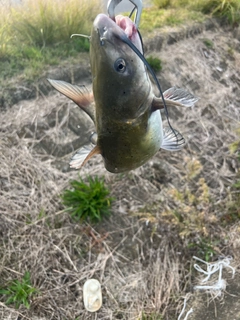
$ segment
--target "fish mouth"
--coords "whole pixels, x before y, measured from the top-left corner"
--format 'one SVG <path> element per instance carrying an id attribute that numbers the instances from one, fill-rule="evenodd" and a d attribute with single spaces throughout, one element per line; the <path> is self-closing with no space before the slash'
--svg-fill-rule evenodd
<path id="1" fill-rule="evenodd" d="M 126 16 L 119 15 L 115 17 L 115 22 L 125 33 L 130 40 L 133 41 L 135 36 L 138 34 L 137 28 L 136 26 L 130 18 Z"/>
<path id="2" fill-rule="evenodd" d="M 116 19 L 111 19 L 111 18 L 104 14 L 99 14 L 96 18 L 93 25 L 94 30 L 98 33 L 100 42 L 101 45 L 105 45 L 105 41 L 111 42 L 113 36 L 114 36 L 120 39 L 127 36 L 128 39 L 134 44 L 135 40 L 138 38 L 138 33 L 136 25 L 133 22 L 130 18 L 125 16 L 119 15 L 114 18 Z"/>

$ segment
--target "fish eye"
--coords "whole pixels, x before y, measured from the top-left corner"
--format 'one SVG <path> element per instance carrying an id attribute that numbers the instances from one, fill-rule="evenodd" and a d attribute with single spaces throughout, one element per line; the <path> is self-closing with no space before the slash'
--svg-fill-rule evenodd
<path id="1" fill-rule="evenodd" d="M 124 73 L 126 69 L 126 63 L 124 59 L 120 58 L 116 60 L 114 64 L 114 67 L 116 71 L 120 73 Z"/>

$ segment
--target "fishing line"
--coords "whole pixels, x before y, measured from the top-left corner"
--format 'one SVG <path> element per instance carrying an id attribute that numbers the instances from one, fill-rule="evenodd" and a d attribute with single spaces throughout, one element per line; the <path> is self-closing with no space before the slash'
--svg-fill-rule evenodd
<path id="1" fill-rule="evenodd" d="M 144 50 L 142 38 L 141 34 L 137 28 L 137 30 L 138 34 L 140 39 L 143 51 L 143 56 L 144 54 Z M 134 12 L 137 8 L 136 5 L 132 10 L 130 14 L 129 13 L 129 18 L 131 18 Z"/>
<path id="2" fill-rule="evenodd" d="M 169 116 L 167 108 L 163 94 L 160 84 L 156 76 L 156 75 L 147 61 L 135 45 L 130 41 L 128 37 L 124 34 L 125 35 L 120 35 L 122 36 L 117 35 L 120 39 L 121 40 L 129 46 L 139 57 L 144 63 L 152 76 L 157 85 L 159 91 L 163 102 L 164 108 L 166 115 L 169 127 L 170 127 L 178 141 L 177 135 L 175 131 L 171 125 L 169 120 Z"/>
<path id="3" fill-rule="evenodd" d="M 136 9 L 136 5 L 132 10 L 129 16 L 129 18 L 131 18 L 133 14 Z"/>

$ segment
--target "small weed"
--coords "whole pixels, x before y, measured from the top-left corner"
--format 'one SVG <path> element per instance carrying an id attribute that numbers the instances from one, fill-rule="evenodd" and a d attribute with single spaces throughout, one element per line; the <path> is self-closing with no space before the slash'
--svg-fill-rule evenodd
<path id="1" fill-rule="evenodd" d="M 233 154 L 239 149 L 240 149 L 240 140 L 238 140 L 236 141 L 231 144 L 230 144 L 229 148 L 232 155 Z"/>
<path id="2" fill-rule="evenodd" d="M 169 190 L 169 195 L 175 203 L 176 209 L 166 211 L 163 215 L 168 219 L 170 219 L 171 223 L 177 225 L 179 229 L 179 235 L 184 238 L 186 238 L 197 233 L 208 236 L 209 232 L 208 227 L 208 223 L 216 223 L 216 218 L 213 214 L 209 214 L 209 209 L 211 205 L 211 201 L 209 189 L 204 179 L 203 178 L 199 178 L 195 186 L 197 188 L 194 193 L 187 187 L 182 193 L 177 189 L 173 189 Z M 197 160 L 195 164 L 198 164 Z M 200 167 L 196 166 L 198 169 Z"/>
<path id="3" fill-rule="evenodd" d="M 233 223 L 239 221 L 240 217 L 240 182 L 239 175 L 238 173 L 238 178 L 237 180 L 231 187 L 229 195 L 229 199 L 227 203 L 227 212 L 221 218 L 221 223 L 222 221 L 224 225 Z"/>
<path id="4" fill-rule="evenodd" d="M 199 175 L 203 168 L 201 163 L 198 159 L 186 157 L 185 159 L 187 164 L 186 166 L 187 172 L 187 177 L 190 181 L 191 180 L 195 178 Z"/>
<path id="5" fill-rule="evenodd" d="M 38 219 L 41 219 L 46 217 L 46 214 L 44 209 L 41 209 L 38 215 Z"/>
<path id="6" fill-rule="evenodd" d="M 151 56 L 147 57 L 146 59 L 153 70 L 154 72 L 158 72 L 162 70 L 162 62 L 159 58 L 155 58 Z"/>
<path id="7" fill-rule="evenodd" d="M 216 250 L 214 248 L 218 242 L 219 241 L 214 241 L 214 242 L 207 238 L 200 238 L 199 241 L 190 243 L 188 245 L 189 248 L 193 248 L 194 250 L 194 254 L 200 258 L 206 260 L 204 261 L 209 262 L 211 258 L 217 254 Z"/>
<path id="8" fill-rule="evenodd" d="M 26 224 L 31 224 L 32 222 L 32 218 L 30 213 L 27 213 L 26 216 Z"/>
<path id="9" fill-rule="evenodd" d="M 30 307 L 30 299 L 32 295 L 38 293 L 38 290 L 31 285 L 30 274 L 29 272 L 25 272 L 24 277 L 23 275 L 22 281 L 16 280 L 12 280 L 5 288 L 1 288 L 0 290 L 0 294 L 3 295 L 7 296 L 6 304 L 15 304 L 15 307 L 18 309 L 22 303 L 28 310 Z"/>
<path id="10" fill-rule="evenodd" d="M 235 52 L 234 48 L 230 47 L 227 49 L 227 51 L 230 56 L 234 56 L 234 52 Z"/>
<path id="11" fill-rule="evenodd" d="M 224 213 L 221 218 L 221 222 L 225 225 L 233 223 L 239 221 L 240 217 L 240 171 L 238 171 L 234 182 L 229 189 L 225 210 L 223 211 Z M 239 139 L 229 145 L 229 149 L 231 154 L 235 154 L 236 158 L 240 163 L 240 141 Z M 236 129 L 236 133 L 240 136 L 240 128 Z"/>
<path id="12" fill-rule="evenodd" d="M 221 217 L 221 221 L 223 225 L 224 226 L 238 222 L 240 219 L 240 201 L 236 202 L 233 202 L 228 204 L 227 213 L 225 214 Z"/>
<path id="13" fill-rule="evenodd" d="M 101 221 L 104 216 L 110 216 L 110 211 L 111 205 L 113 198 L 109 197 L 110 192 L 104 185 L 104 181 L 101 179 L 88 177 L 88 184 L 86 184 L 80 177 L 79 181 L 75 180 L 71 181 L 70 184 L 73 190 L 65 190 L 62 196 L 63 204 L 67 207 L 66 209 L 71 215 L 73 219 L 80 220 L 88 220 L 91 222 L 96 222 Z"/>
<path id="14" fill-rule="evenodd" d="M 206 47 L 209 47 L 207 48 L 212 49 L 214 45 L 213 46 L 213 42 L 209 39 L 206 38 L 202 39 L 202 40 Z"/>

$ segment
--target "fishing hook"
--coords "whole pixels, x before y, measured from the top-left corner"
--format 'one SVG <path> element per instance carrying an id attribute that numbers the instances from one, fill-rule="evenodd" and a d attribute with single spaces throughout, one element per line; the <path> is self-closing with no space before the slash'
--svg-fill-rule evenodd
<path id="1" fill-rule="evenodd" d="M 143 7 L 142 2 L 142 0 L 129 0 L 134 6 L 134 8 L 130 15 L 130 17 L 135 9 L 137 10 L 135 17 L 134 22 L 138 28 L 139 25 L 142 11 Z M 123 0 L 109 0 L 108 3 L 107 8 L 108 14 L 111 19 L 115 20 L 115 7 Z"/>

